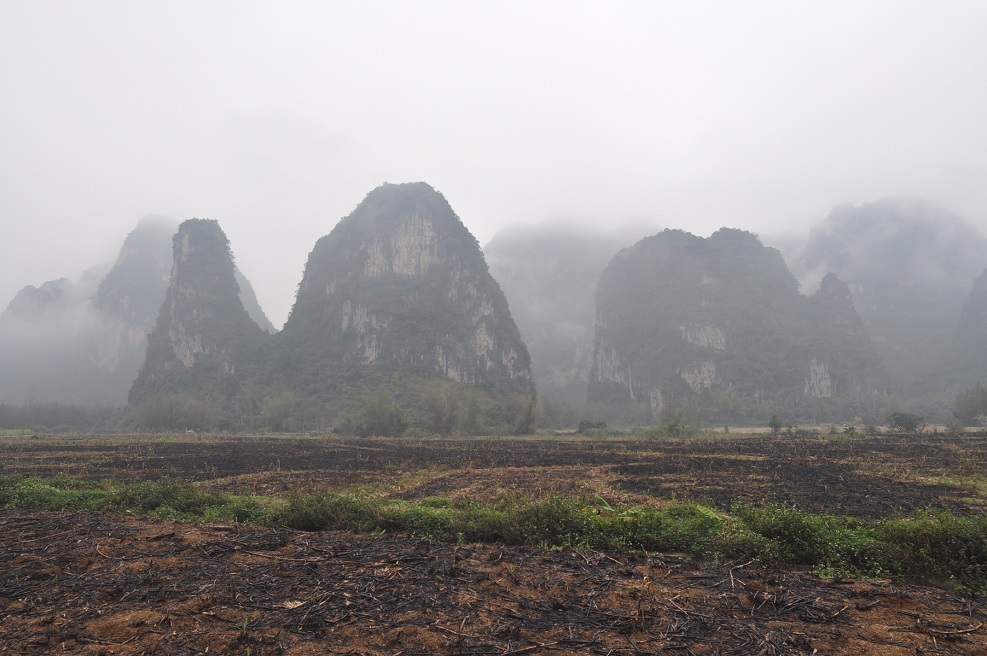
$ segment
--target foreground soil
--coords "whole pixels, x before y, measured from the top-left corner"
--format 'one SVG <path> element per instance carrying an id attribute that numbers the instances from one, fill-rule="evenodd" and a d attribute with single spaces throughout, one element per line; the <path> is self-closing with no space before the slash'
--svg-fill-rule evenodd
<path id="1" fill-rule="evenodd" d="M 309 534 L 280 529 L 196 525 L 95 514 L 9 511 L 0 509 L 0 653 L 23 654 L 388 654 L 487 654 L 505 656 L 528 654 L 987 654 L 987 602 L 946 590 L 876 581 L 826 581 L 801 573 L 756 571 L 743 564 L 693 564 L 670 555 L 634 556 L 496 546 L 436 544 L 397 535 Z"/>

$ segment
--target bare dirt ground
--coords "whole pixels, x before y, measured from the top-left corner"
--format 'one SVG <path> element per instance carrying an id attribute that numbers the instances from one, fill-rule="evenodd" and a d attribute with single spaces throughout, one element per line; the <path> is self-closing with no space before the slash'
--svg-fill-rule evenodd
<path id="1" fill-rule="evenodd" d="M 983 654 L 987 653 L 987 600 L 947 590 L 885 581 L 828 581 L 800 572 L 757 571 L 742 563 L 696 564 L 671 554 L 627 555 L 482 545 L 437 544 L 397 535 L 312 534 L 279 529 L 199 525 L 85 513 L 38 513 L 0 509 L 0 654 L 492 654 Z M 533 497 L 557 492 L 602 494 L 611 503 L 659 504 L 690 497 L 726 508 L 733 499 L 794 504 L 813 511 L 880 517 L 928 506 L 979 515 L 985 511 L 977 482 L 987 470 L 987 446 L 981 436 L 804 440 L 746 437 L 652 442 L 509 440 L 376 440 L 293 438 L 119 436 L 0 439 L 0 474 L 68 475 L 88 479 L 193 479 L 231 491 L 282 494 L 289 490 L 375 484 L 383 494 L 411 498 L 438 496 L 494 499 L 513 492 Z"/>
<path id="2" fill-rule="evenodd" d="M 697 565 L 658 555 L 648 557 L 488 546 L 435 544 L 399 536 L 357 536 L 343 533 L 305 534 L 286 530 L 200 526 L 99 515 L 1 511 L 4 588 L 0 608 L 0 651 L 8 653 L 145 654 L 625 654 L 658 653 L 698 654 L 984 654 L 986 603 L 941 590 L 882 582 L 824 581 L 799 573 L 751 572 L 742 567 Z"/>
<path id="3" fill-rule="evenodd" d="M 155 480 L 165 477 L 204 482 L 227 491 L 280 496 L 293 489 L 338 489 L 356 485 L 382 486 L 382 494 L 411 499 L 432 497 L 495 499 L 512 492 L 533 498 L 555 493 L 599 494 L 610 502 L 655 505 L 674 499 L 692 499 L 726 511 L 733 502 L 790 504 L 809 511 L 879 518 L 930 507 L 980 515 L 987 511 L 982 487 L 975 485 L 987 475 L 987 437 L 980 435 L 935 435 L 853 438 L 791 438 L 783 436 L 725 436 L 661 441 L 512 439 L 379 439 L 247 436 L 123 436 L 0 438 L 0 474 L 66 475 L 87 480 Z"/>

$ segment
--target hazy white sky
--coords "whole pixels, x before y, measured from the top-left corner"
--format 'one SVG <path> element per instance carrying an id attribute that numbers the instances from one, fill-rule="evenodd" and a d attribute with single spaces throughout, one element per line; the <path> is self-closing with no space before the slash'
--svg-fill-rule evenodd
<path id="1" fill-rule="evenodd" d="M 270 318 L 279 326 L 289 312 L 307 253 L 380 182 L 426 181 L 442 192 L 482 244 L 502 225 L 564 218 L 607 225 L 643 220 L 704 234 L 724 225 L 768 233 L 806 229 L 840 202 L 869 202 L 897 192 L 930 198 L 987 231 L 987 1 L 640 1 L 271 1 L 1 0 L 0 22 L 0 310 L 21 287 L 64 276 L 76 279 L 83 268 L 114 255 L 125 235 L 144 214 L 218 219 Z"/>

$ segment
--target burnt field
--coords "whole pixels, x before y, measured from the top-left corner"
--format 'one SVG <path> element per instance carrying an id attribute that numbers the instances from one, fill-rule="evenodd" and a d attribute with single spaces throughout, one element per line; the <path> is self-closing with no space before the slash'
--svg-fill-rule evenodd
<path id="1" fill-rule="evenodd" d="M 553 494 L 597 494 L 621 504 L 649 504 L 672 500 L 695 500 L 726 511 L 734 501 L 792 505 L 811 512 L 881 518 L 927 508 L 982 515 L 987 507 L 987 439 L 979 435 L 931 435 L 842 438 L 835 437 L 731 436 L 655 441 L 512 439 L 370 439 L 302 437 L 135 436 L 0 438 L 0 473 L 74 477 L 85 480 L 158 480 L 166 477 L 203 483 L 232 492 L 281 496 L 291 490 L 338 489 L 359 485 L 381 486 L 380 494 L 410 499 L 433 497 L 496 499 L 511 492 L 533 498 Z"/>
<path id="2" fill-rule="evenodd" d="M 901 581 L 819 577 L 803 570 L 756 569 L 750 561 L 699 563 L 675 553 L 605 553 L 588 550 L 432 542 L 399 534 L 308 533 L 281 528 L 191 523 L 97 513 L 0 509 L 0 654 L 157 654 L 457 654 L 514 656 L 524 654 L 984 654 L 987 601 L 953 589 L 947 580 L 932 588 Z M 879 519 L 927 508 L 980 517 L 985 514 L 987 443 L 982 436 L 828 437 L 719 436 L 699 439 L 649 441 L 512 439 L 442 440 L 134 435 L 0 438 L 0 474 L 97 481 L 184 480 L 232 493 L 280 498 L 292 491 L 363 489 L 394 500 L 463 499 L 495 501 L 509 496 L 598 495 L 614 506 L 661 506 L 687 498 L 727 512 L 734 501 L 793 505 L 809 511 Z"/>

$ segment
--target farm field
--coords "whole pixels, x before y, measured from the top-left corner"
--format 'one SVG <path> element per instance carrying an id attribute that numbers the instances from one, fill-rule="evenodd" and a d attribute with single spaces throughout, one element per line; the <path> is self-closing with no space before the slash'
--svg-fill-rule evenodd
<path id="1" fill-rule="evenodd" d="M 628 554 L 501 545 L 433 542 L 396 533 L 301 532 L 283 528 L 189 523 L 99 513 L 38 511 L 0 509 L 0 653 L 163 654 L 471 654 L 857 654 L 984 654 L 986 602 L 943 581 L 935 588 L 902 581 L 821 578 L 802 570 L 756 569 L 751 562 L 697 563 L 678 553 Z M 291 492 L 361 488 L 390 499 L 499 501 L 505 497 L 598 496 L 614 507 L 663 507 L 675 500 L 692 500 L 726 513 L 734 502 L 789 505 L 811 512 L 879 519 L 930 509 L 983 518 L 987 510 L 987 442 L 982 435 L 854 437 L 720 436 L 678 440 L 398 439 L 247 436 L 57 436 L 0 438 L 0 474 L 101 481 L 184 480 L 229 493 L 281 498 Z"/>

